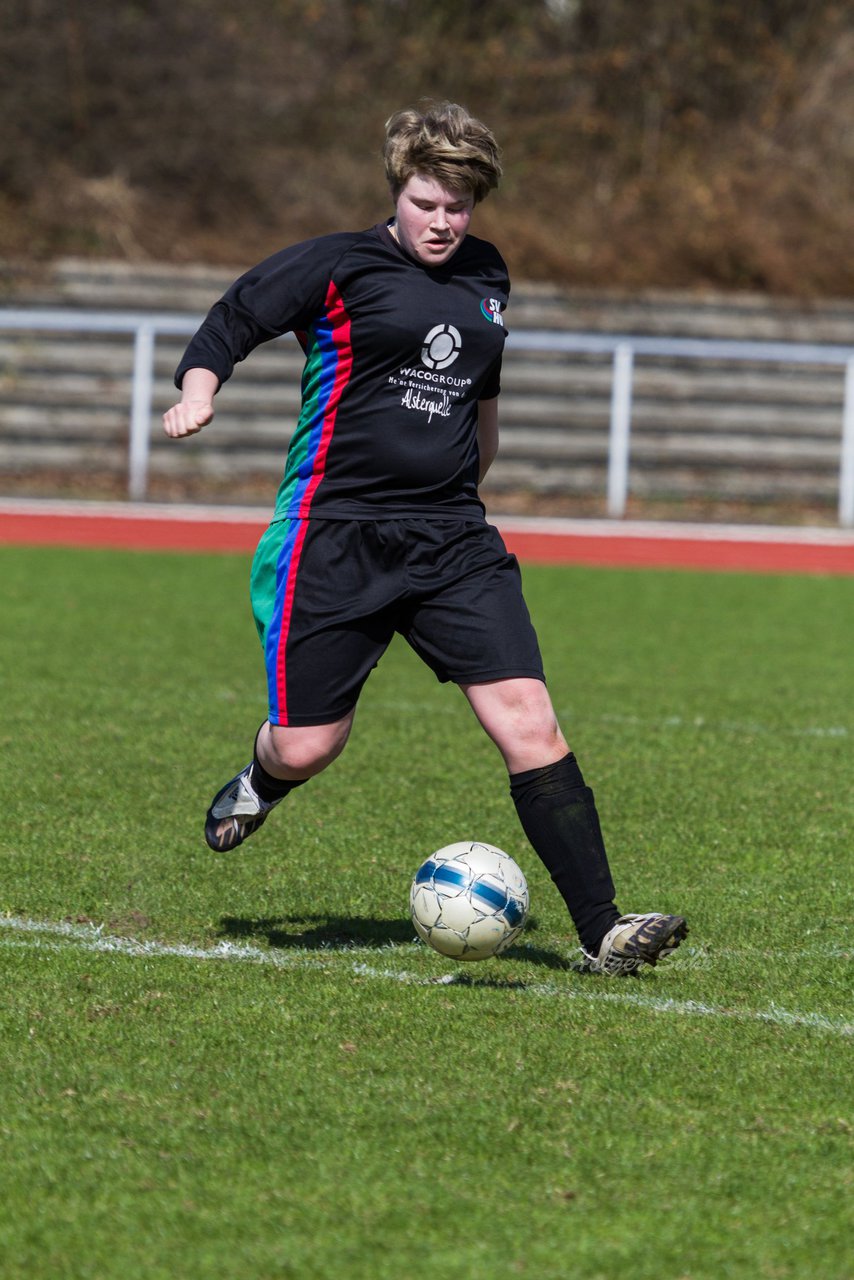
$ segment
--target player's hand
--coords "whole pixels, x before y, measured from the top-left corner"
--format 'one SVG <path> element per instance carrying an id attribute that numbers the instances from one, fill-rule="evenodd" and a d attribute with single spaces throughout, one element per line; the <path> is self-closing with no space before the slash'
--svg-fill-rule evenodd
<path id="1" fill-rule="evenodd" d="M 213 419 L 214 411 L 212 402 L 204 400 L 187 400 L 176 404 L 163 415 L 164 434 L 172 438 L 182 438 L 197 433 Z"/>

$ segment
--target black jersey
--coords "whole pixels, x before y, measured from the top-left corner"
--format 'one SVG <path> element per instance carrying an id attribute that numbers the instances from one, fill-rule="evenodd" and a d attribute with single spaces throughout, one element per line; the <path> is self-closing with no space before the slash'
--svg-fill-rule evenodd
<path id="1" fill-rule="evenodd" d="M 175 376 L 179 387 L 187 369 L 204 366 L 224 382 L 256 345 L 287 332 L 295 332 L 305 352 L 300 418 L 291 439 L 275 516 L 368 519 L 428 516 L 483 519 L 483 509 L 478 498 L 477 401 L 498 395 L 505 332 L 502 315 L 510 293 L 507 269 L 497 250 L 487 242 L 468 235 L 446 265 L 428 267 L 407 255 L 383 224 L 364 232 L 326 235 L 280 251 L 238 279 L 210 312 L 189 345 Z"/>

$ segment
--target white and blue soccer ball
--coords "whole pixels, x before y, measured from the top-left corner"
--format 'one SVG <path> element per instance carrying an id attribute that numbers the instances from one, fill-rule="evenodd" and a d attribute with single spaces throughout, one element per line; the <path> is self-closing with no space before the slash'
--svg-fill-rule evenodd
<path id="1" fill-rule="evenodd" d="M 444 956 L 467 961 L 482 960 L 505 951 L 521 933 L 528 915 L 529 895 L 525 877 L 512 857 L 497 847 L 478 841 L 460 841 L 441 848 L 425 860 L 416 873 L 410 891 L 411 918 L 418 936 Z"/>

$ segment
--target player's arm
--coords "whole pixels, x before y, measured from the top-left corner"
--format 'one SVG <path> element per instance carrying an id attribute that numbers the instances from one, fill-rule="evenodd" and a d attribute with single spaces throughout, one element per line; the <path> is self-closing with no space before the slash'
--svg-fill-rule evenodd
<path id="1" fill-rule="evenodd" d="M 479 482 L 483 480 L 498 452 L 499 433 L 498 424 L 498 396 L 487 400 L 479 400 L 478 405 L 477 439 L 479 454 Z"/>
<path id="2" fill-rule="evenodd" d="M 190 368 L 184 373 L 181 385 L 182 399 L 163 415 L 164 432 L 171 438 L 182 438 L 197 432 L 211 421 L 214 415 L 213 400 L 220 384 L 217 374 L 207 368 Z"/>

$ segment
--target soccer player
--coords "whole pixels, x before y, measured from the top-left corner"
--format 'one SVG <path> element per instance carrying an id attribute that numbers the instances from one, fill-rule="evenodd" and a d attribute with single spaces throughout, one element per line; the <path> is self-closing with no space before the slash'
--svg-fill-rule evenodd
<path id="1" fill-rule="evenodd" d="M 620 915 L 594 800 L 557 722 L 547 689 L 537 640 L 522 593 L 518 565 L 486 518 L 477 490 L 497 452 L 499 388 L 509 284 L 506 266 L 495 246 L 468 233 L 474 208 L 499 183 L 499 150 L 490 130 L 458 104 L 443 103 L 396 113 L 386 124 L 384 160 L 395 216 L 367 230 L 323 235 L 280 251 L 240 277 L 215 304 L 188 346 L 174 378 L 182 399 L 163 416 L 167 436 L 185 438 L 212 422 L 214 395 L 254 347 L 287 332 L 295 333 L 305 353 L 301 412 L 291 441 L 272 521 L 259 543 L 251 571 L 251 600 L 268 672 L 269 714 L 257 733 L 251 762 L 213 796 L 204 831 L 212 850 L 233 850 L 258 829 L 278 803 L 334 761 L 347 743 L 362 685 L 397 631 L 442 681 L 457 683 L 503 758 L 522 828 L 561 892 L 581 941 L 582 967 L 595 973 L 628 974 L 671 953 L 688 931 L 682 916 L 657 913 Z"/>

